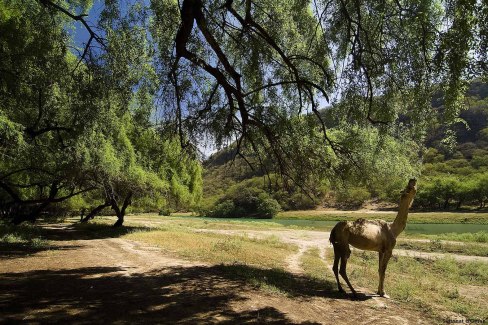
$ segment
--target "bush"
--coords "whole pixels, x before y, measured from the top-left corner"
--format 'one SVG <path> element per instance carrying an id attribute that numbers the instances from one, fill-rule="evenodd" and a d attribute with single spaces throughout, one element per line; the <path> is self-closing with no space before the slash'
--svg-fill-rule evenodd
<path id="1" fill-rule="evenodd" d="M 173 211 L 171 210 L 173 209 L 167 208 L 163 208 L 159 210 L 159 215 L 162 216 L 170 216 Z"/>
<path id="2" fill-rule="evenodd" d="M 274 199 L 270 197 L 268 193 L 260 189 L 252 187 L 249 188 L 237 187 L 217 201 L 215 205 L 208 211 L 204 213 L 207 217 L 228 218 L 241 218 L 245 217 L 250 218 L 273 218 L 281 209 L 280 204 Z"/>
<path id="3" fill-rule="evenodd" d="M 316 204 L 311 198 L 303 194 L 299 193 L 294 193 L 288 200 L 288 205 L 290 210 L 306 210 L 315 208 Z"/>
<path id="4" fill-rule="evenodd" d="M 260 200 L 257 211 L 259 218 L 266 218 L 270 219 L 274 217 L 281 209 L 281 207 L 278 202 L 274 199 L 269 197 L 265 197 L 262 195 L 260 195 Z"/>
<path id="5" fill-rule="evenodd" d="M 366 188 L 362 187 L 351 187 L 353 188 L 346 189 L 337 193 L 337 200 L 339 204 L 349 207 L 359 207 L 367 200 L 371 198 L 371 194 Z"/>

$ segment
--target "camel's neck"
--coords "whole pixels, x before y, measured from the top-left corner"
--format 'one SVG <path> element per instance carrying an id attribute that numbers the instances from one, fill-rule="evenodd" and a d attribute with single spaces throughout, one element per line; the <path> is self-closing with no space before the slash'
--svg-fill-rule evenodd
<path id="1" fill-rule="evenodd" d="M 401 199 L 398 213 L 395 219 L 391 225 L 391 230 L 395 238 L 405 229 L 407 221 L 408 214 L 411 203 L 413 201 L 413 197 L 407 196 L 406 197 Z"/>

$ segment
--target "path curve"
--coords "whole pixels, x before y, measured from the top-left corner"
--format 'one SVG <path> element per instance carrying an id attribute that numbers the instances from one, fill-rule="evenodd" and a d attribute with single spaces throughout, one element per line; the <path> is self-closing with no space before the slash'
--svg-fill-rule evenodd
<path id="1" fill-rule="evenodd" d="M 26 254 L 17 254 L 13 251 L 0 255 L 0 318 L 8 323 L 120 323 L 124 324 L 163 323 L 185 324 L 202 323 L 226 323 L 327 324 L 428 324 L 432 322 L 426 315 L 394 303 L 389 304 L 387 309 L 378 307 L 376 300 L 352 301 L 343 297 L 317 294 L 308 296 L 288 296 L 267 294 L 221 271 L 222 267 L 175 258 L 157 248 L 121 238 L 77 239 L 75 232 L 72 239 L 58 236 L 52 249 Z M 300 254 L 317 243 L 325 247 L 328 237 L 322 232 L 293 233 L 278 233 L 285 242 L 302 243 Z M 73 229 L 65 225 L 51 230 L 55 234 L 69 234 Z M 311 236 L 312 242 L 307 245 L 301 236 Z M 295 267 L 300 259 L 299 255 L 294 257 Z M 320 254 L 326 259 L 324 248 Z"/>

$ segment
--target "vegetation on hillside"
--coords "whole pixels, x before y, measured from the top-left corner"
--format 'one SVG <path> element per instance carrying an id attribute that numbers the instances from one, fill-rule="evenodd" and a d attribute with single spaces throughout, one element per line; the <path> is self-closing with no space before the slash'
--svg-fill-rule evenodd
<path id="1" fill-rule="evenodd" d="M 326 173 L 303 189 L 293 184 L 285 188 L 276 174 L 269 175 L 263 170 L 252 170 L 246 162 L 235 154 L 235 146 L 231 146 L 214 154 L 205 162 L 204 180 L 205 194 L 203 203 L 210 206 L 216 201 L 220 201 L 229 193 L 240 187 L 257 188 L 268 191 L 280 204 L 284 210 L 301 210 L 314 208 L 319 204 L 333 205 L 345 207 L 360 207 L 366 200 L 375 199 L 380 201 L 396 203 L 399 191 L 407 178 L 414 176 L 420 178 L 419 191 L 414 203 L 416 208 L 431 209 L 457 209 L 465 207 L 485 207 L 488 197 L 488 84 L 476 81 L 468 88 L 466 102 L 467 109 L 461 112 L 459 121 L 451 129 L 440 123 L 444 108 L 443 98 L 438 94 L 433 98 L 432 105 L 438 114 L 426 137 L 424 149 L 414 142 L 402 141 L 399 137 L 380 135 L 373 129 L 348 129 L 351 133 L 344 137 L 344 132 L 336 131 L 341 124 L 330 122 L 331 134 L 343 137 L 342 143 L 348 141 L 355 144 L 354 167 L 359 167 L 359 174 L 354 168 L 350 174 L 346 173 L 349 161 L 339 162 L 332 170 L 342 169 L 342 173 Z M 331 112 L 340 108 L 333 107 L 322 111 L 323 117 L 332 116 Z M 273 163 L 268 162 L 270 169 Z"/>
<path id="2" fill-rule="evenodd" d="M 415 202 L 416 206 L 429 209 L 442 209 L 472 207 L 484 208 L 488 200 L 488 84 L 479 82 L 473 82 L 467 92 L 466 110 L 460 113 L 461 122 L 457 123 L 452 131 L 441 125 L 436 125 L 427 139 L 427 150 L 424 156 L 422 171 L 422 188 L 419 192 Z M 456 142 L 447 141 L 446 133 L 454 132 Z M 434 102 L 442 112 L 443 102 L 438 98 Z"/>

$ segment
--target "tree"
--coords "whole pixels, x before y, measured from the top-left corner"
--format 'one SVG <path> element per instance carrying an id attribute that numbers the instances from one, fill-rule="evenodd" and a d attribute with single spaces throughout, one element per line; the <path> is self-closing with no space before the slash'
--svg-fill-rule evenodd
<path id="1" fill-rule="evenodd" d="M 0 175 L 0 186 L 2 190 L 0 206 L 3 214 L 12 217 L 16 224 L 26 220 L 33 220 L 50 205 L 67 199 L 93 189 L 84 179 L 73 158 L 73 145 L 78 137 L 96 118 L 97 93 L 91 91 L 93 85 L 85 68 L 70 73 L 78 61 L 68 50 L 63 26 L 67 21 L 57 17 L 50 18 L 38 3 L 30 1 L 23 3 L 5 1 L 0 4 L 0 25 L 3 32 L 0 36 L 0 55 L 2 59 L 0 65 L 0 112 L 2 128 Z"/>
<path id="2" fill-rule="evenodd" d="M 7 32 L 0 36 L 2 56 L 0 82 L 0 123 L 1 127 L 0 200 L 2 215 L 18 223 L 28 220 L 33 221 L 52 204 L 59 203 L 78 195 L 94 191 L 102 201 L 84 220 L 90 219 L 104 207 L 110 206 L 118 217 L 117 225 L 122 225 L 125 212 L 131 202 L 145 196 L 164 197 L 172 189 L 174 196 L 183 197 L 189 202 L 198 202 L 201 191 L 201 170 L 195 154 L 165 142 L 174 143 L 174 136 L 153 128 L 150 115 L 154 110 L 154 90 L 157 83 L 148 64 L 148 46 L 144 42 L 130 52 L 118 56 L 112 55 L 127 40 L 129 27 L 124 21 L 103 40 L 95 34 L 90 35 L 107 50 L 98 58 L 89 47 L 84 48 L 81 61 L 68 51 L 69 38 L 65 31 L 72 23 L 72 19 L 84 21 L 83 16 L 69 14 L 72 9 L 56 3 L 29 1 L 22 3 L 6 1 L 0 5 L 0 24 Z M 165 162 L 179 160 L 188 163 L 188 170 L 182 168 L 168 177 Z M 140 41 L 144 32 L 129 34 Z M 83 6 L 78 4 L 72 8 L 84 10 Z M 178 191 L 172 184 L 178 184 Z"/>
<path id="3" fill-rule="evenodd" d="M 161 63 L 159 74 L 166 82 L 170 95 L 167 107 L 178 128 L 186 130 L 196 138 L 200 132 L 208 132 L 219 144 L 228 141 L 237 143 L 236 155 L 244 151 L 263 152 L 273 156 L 281 175 L 293 175 L 300 157 L 288 152 L 288 138 L 300 138 L 299 130 L 289 127 L 290 119 L 306 112 L 316 115 L 322 135 L 322 144 L 331 148 L 339 155 L 352 158 L 357 148 L 353 144 L 335 141 L 318 111 L 319 103 L 329 102 L 338 108 L 332 116 L 347 132 L 349 124 L 355 127 L 371 124 L 382 132 L 421 142 L 428 126 L 438 115 L 431 109 L 431 94 L 442 89 L 445 100 L 440 122 L 449 125 L 455 122 L 460 110 L 466 84 L 471 75 L 487 75 L 482 59 L 486 45 L 486 25 L 483 18 L 486 14 L 486 4 L 473 1 L 419 1 L 368 2 L 350 1 L 263 1 L 215 1 L 185 0 L 178 3 L 174 1 L 152 1 L 151 10 L 155 17 L 151 31 L 155 32 Z M 473 58 L 469 53 L 473 48 L 480 53 Z M 331 162 L 322 158 L 321 164 L 326 166 Z"/>

